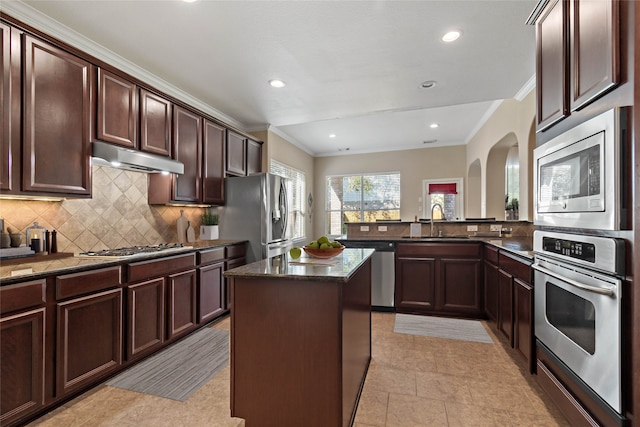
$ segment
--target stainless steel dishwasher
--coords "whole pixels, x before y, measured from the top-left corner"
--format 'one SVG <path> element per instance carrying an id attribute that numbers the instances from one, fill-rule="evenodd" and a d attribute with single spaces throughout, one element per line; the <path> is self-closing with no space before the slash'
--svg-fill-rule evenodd
<path id="1" fill-rule="evenodd" d="M 395 243 L 387 241 L 376 241 L 342 239 L 338 240 L 347 248 L 368 248 L 375 249 L 372 259 L 372 311 L 395 311 L 394 303 L 395 281 Z"/>

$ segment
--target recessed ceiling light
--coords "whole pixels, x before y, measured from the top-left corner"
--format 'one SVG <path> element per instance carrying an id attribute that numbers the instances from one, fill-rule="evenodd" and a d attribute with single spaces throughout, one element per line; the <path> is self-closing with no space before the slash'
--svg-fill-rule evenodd
<path id="1" fill-rule="evenodd" d="M 269 83 L 270 85 L 275 88 L 281 88 L 286 86 L 286 84 L 284 81 L 277 79 L 273 79 L 269 81 Z"/>
<path id="2" fill-rule="evenodd" d="M 461 35 L 461 31 L 453 30 L 455 31 L 450 31 L 445 34 L 442 38 L 442 41 L 447 42 L 452 42 L 458 39 Z"/>
<path id="3" fill-rule="evenodd" d="M 437 123 L 433 123 L 430 125 L 431 126 L 429 127 L 434 129 L 439 127 L 439 124 Z"/>
<path id="4" fill-rule="evenodd" d="M 336 134 L 333 134 L 333 133 L 329 135 L 329 138 L 336 138 Z"/>
<path id="5" fill-rule="evenodd" d="M 420 84 L 420 88 L 427 89 L 429 89 L 434 87 L 438 84 L 437 83 L 436 81 L 428 80 L 430 81 L 425 81 Z"/>
<path id="6" fill-rule="evenodd" d="M 187 3 L 192 3 L 198 0 L 182 0 Z"/>

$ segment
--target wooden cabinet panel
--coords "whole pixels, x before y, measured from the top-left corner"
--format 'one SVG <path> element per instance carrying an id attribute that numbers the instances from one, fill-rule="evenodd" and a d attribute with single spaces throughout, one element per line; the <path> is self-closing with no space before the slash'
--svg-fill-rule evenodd
<path id="1" fill-rule="evenodd" d="M 59 396 L 95 382 L 98 379 L 114 371 L 122 362 L 122 289 L 115 289 L 63 302 L 57 304 L 57 358 L 56 363 L 57 395 Z"/>
<path id="2" fill-rule="evenodd" d="M 84 272 L 69 274 L 56 277 L 56 299 L 59 300 L 88 294 L 94 292 L 104 290 L 118 286 L 122 283 L 120 266 L 114 266 L 101 269 Z"/>
<path id="3" fill-rule="evenodd" d="M 230 259 L 225 262 L 225 271 L 241 266 L 246 264 L 246 259 L 247 258 L 243 257 L 238 258 Z M 224 293 L 225 309 L 227 310 L 231 308 L 230 281 L 230 279 L 226 278 L 224 280 Z M 225 248 L 228 249 L 235 247 L 241 247 L 245 250 L 245 245 L 238 245 L 234 246 Z M 230 258 L 229 252 L 227 252 L 227 257 Z"/>
<path id="4" fill-rule="evenodd" d="M 128 281 L 133 282 L 162 276 L 181 271 L 195 268 L 195 253 L 187 253 L 189 254 L 178 255 L 170 257 L 163 257 L 159 259 L 155 259 L 127 264 L 128 276 Z"/>
<path id="5" fill-rule="evenodd" d="M 4 425 L 10 423 L 37 411 L 44 406 L 45 332 L 44 328 L 45 316 L 45 307 L 0 319 L 0 334 L 2 338 L 0 342 L 0 424 Z"/>
<path id="6" fill-rule="evenodd" d="M 86 61 L 30 36 L 26 35 L 23 40 L 24 44 L 24 125 L 22 171 L 22 190 L 28 192 L 90 196 L 91 189 L 90 176 L 90 146 L 92 110 L 92 90 L 95 77 L 93 65 Z"/>
<path id="7" fill-rule="evenodd" d="M 498 284 L 498 328 L 504 335 L 509 343 L 510 346 L 513 347 L 513 283 L 512 281 L 513 277 L 508 273 L 500 269 L 498 272 L 499 279 Z"/>
<path id="8" fill-rule="evenodd" d="M 570 0 L 570 34 L 571 56 L 571 111 L 579 109 L 618 84 L 620 80 L 619 55 L 618 0 L 593 1 L 587 0 Z"/>
<path id="9" fill-rule="evenodd" d="M 224 261 L 218 263 L 209 265 L 198 269 L 198 323 L 203 323 L 213 319 L 223 313 L 226 309 L 223 272 L 224 272 Z"/>
<path id="10" fill-rule="evenodd" d="M 197 322 L 196 311 L 196 270 L 192 270 L 185 272 L 169 276 L 168 285 L 169 301 L 168 305 L 169 323 L 169 329 L 168 333 L 170 339 L 183 334 L 194 328 Z"/>
<path id="11" fill-rule="evenodd" d="M 481 316 L 484 314 L 482 281 L 480 275 L 482 265 L 478 259 L 442 259 L 440 263 L 442 287 L 440 287 L 442 294 L 439 299 L 443 302 L 441 308 L 447 311 L 451 311 Z"/>
<path id="12" fill-rule="evenodd" d="M 495 265 L 485 261 L 484 266 L 484 299 L 485 313 L 487 317 L 497 323 L 498 315 L 498 296 L 499 280 L 498 267 Z"/>
<path id="13" fill-rule="evenodd" d="M 21 132 L 21 41 L 17 30 L 0 22 L 0 35 L 2 71 L 0 85 L 0 104 L 2 108 L 0 115 L 0 156 L 0 190 L 7 192 L 16 193 L 20 191 L 20 175 L 21 169 L 20 158 Z"/>
<path id="14" fill-rule="evenodd" d="M 262 172 L 262 145 L 260 142 L 249 139 L 247 139 L 247 175 L 258 173 Z"/>
<path id="15" fill-rule="evenodd" d="M 165 99 L 160 96 L 146 90 L 140 88 L 140 149 L 149 152 L 169 157 L 171 156 L 171 110 L 172 106 L 171 102 Z"/>
<path id="16" fill-rule="evenodd" d="M 221 261 L 225 259 L 225 248 L 223 247 L 216 248 L 207 250 L 199 251 L 198 256 L 198 265 L 204 265 L 212 263 Z"/>
<path id="17" fill-rule="evenodd" d="M 173 176 L 173 195 L 172 200 L 176 201 L 191 202 L 200 202 L 202 197 L 201 188 L 201 172 L 202 156 L 201 152 L 202 136 L 201 130 L 202 120 L 200 116 L 190 111 L 174 105 L 173 132 L 173 158 L 181 162 L 185 165 L 184 174 Z"/>
<path id="18" fill-rule="evenodd" d="M 204 120 L 203 145 L 202 196 L 203 203 L 218 204 L 224 204 L 225 151 L 226 131 L 227 129 L 208 120 Z"/>
<path id="19" fill-rule="evenodd" d="M 535 365 L 534 343 L 533 318 L 534 314 L 533 299 L 533 289 L 531 285 L 518 279 L 514 279 L 514 312 L 515 316 L 514 323 L 514 347 L 525 359 L 528 363 L 528 368 L 529 372 L 534 372 Z"/>
<path id="20" fill-rule="evenodd" d="M 247 166 L 246 159 L 247 161 L 246 150 L 246 138 L 232 131 L 227 131 L 226 152 L 226 173 L 231 175 L 244 176 L 247 174 Z"/>
<path id="21" fill-rule="evenodd" d="M 0 314 L 4 314 L 35 307 L 45 304 L 46 300 L 46 279 L 41 279 L 12 285 L 3 286 L 0 290 Z"/>
<path id="22" fill-rule="evenodd" d="M 398 258 L 396 265 L 396 296 L 395 294 L 396 307 L 411 309 L 432 310 L 436 308 L 436 260 L 433 258 L 408 258 L 404 259 Z"/>
<path id="23" fill-rule="evenodd" d="M 132 148 L 137 148 L 138 99 L 138 90 L 137 85 L 104 69 L 98 68 L 97 115 L 96 139 Z"/>
<path id="24" fill-rule="evenodd" d="M 166 298 L 164 277 L 149 281 L 129 286 L 127 290 L 128 304 L 127 360 L 131 360 L 162 346 L 165 340 L 165 302 Z"/>
<path id="25" fill-rule="evenodd" d="M 567 3 L 563 0 L 556 0 L 548 5 L 546 9 L 536 23 L 536 49 L 537 59 L 536 63 L 537 99 L 537 126 L 538 130 L 546 129 L 568 115 L 567 88 L 567 18 L 568 14 Z"/>

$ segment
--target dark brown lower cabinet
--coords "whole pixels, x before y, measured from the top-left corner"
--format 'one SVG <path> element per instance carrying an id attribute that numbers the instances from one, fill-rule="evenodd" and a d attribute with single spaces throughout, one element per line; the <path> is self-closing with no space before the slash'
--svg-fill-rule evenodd
<path id="1" fill-rule="evenodd" d="M 512 348 L 513 346 L 513 276 L 500 268 L 498 271 L 498 317 L 497 324 L 498 328 L 503 334 Z"/>
<path id="2" fill-rule="evenodd" d="M 529 371 L 534 373 L 535 367 L 535 355 L 533 323 L 533 316 L 534 312 L 533 301 L 533 289 L 532 285 L 516 278 L 514 280 L 514 312 L 515 316 L 514 323 L 514 347 L 527 362 Z"/>
<path id="3" fill-rule="evenodd" d="M 0 412 L 0 425 L 4 425 L 35 412 L 43 407 L 44 399 L 45 333 L 44 331 L 45 307 L 4 317 L 0 321 L 0 345 L 1 351 L 0 368 L 1 393 Z"/>
<path id="4" fill-rule="evenodd" d="M 426 243 L 403 243 L 396 246 L 395 307 L 398 312 L 474 317 L 484 317 L 484 311 L 482 277 L 481 245 L 477 243 L 468 244 Z"/>
<path id="5" fill-rule="evenodd" d="M 111 372 L 118 368 L 122 361 L 122 289 L 118 288 L 65 301 L 57 304 L 57 359 L 56 363 L 57 387 L 57 395 L 62 395 L 92 383 L 98 378 Z"/>
<path id="6" fill-rule="evenodd" d="M 162 346 L 165 340 L 166 310 L 165 278 L 159 278 L 152 280 L 132 285 L 127 288 L 128 308 L 127 360 L 141 356 Z"/>
<path id="7" fill-rule="evenodd" d="M 498 316 L 498 297 L 499 279 L 498 266 L 485 261 L 484 264 L 484 289 L 485 293 L 484 297 L 485 307 L 485 312 L 488 318 L 494 322 L 497 322 Z"/>
<path id="8" fill-rule="evenodd" d="M 224 271 L 224 262 L 217 263 L 205 266 L 198 269 L 199 280 L 198 317 L 198 323 L 202 323 L 211 320 L 225 312 L 226 308 L 223 273 Z"/>
<path id="9" fill-rule="evenodd" d="M 168 276 L 168 286 L 169 300 L 168 304 L 169 324 L 169 340 L 187 332 L 195 327 L 197 323 L 196 312 L 196 270 L 190 270 L 188 271 Z"/>

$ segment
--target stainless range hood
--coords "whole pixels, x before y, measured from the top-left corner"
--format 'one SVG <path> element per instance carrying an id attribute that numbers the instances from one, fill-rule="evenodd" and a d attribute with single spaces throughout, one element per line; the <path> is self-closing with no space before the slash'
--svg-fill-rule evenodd
<path id="1" fill-rule="evenodd" d="M 168 158 L 153 154 L 147 153 L 97 141 L 92 142 L 92 155 L 94 164 L 147 173 L 156 173 L 165 172 L 179 174 L 184 174 L 184 164 L 178 161 Z"/>

